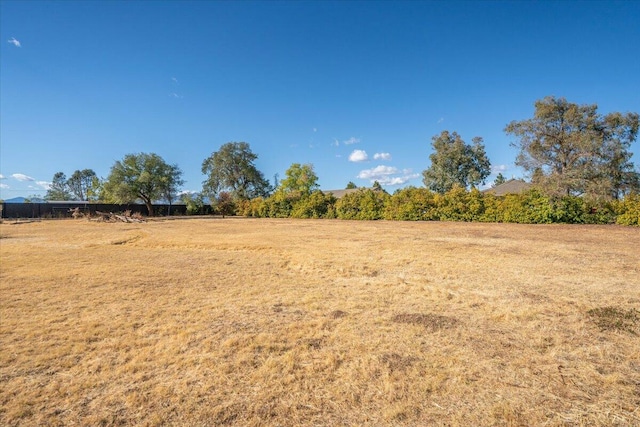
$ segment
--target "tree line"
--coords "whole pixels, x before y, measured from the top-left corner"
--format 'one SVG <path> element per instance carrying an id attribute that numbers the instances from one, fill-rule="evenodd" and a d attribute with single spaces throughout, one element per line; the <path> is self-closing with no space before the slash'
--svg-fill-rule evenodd
<path id="1" fill-rule="evenodd" d="M 492 172 L 482 137 L 475 137 L 467 144 L 457 132 L 444 131 L 433 137 L 430 164 L 422 173 L 424 188 L 409 187 L 389 194 L 378 185 L 371 189 L 363 188 L 338 199 L 319 190 L 318 179 L 312 164 L 293 163 L 285 173 L 285 178 L 271 184 L 254 164 L 258 157 L 246 142 L 228 142 L 204 160 L 201 169 L 206 178 L 200 193 L 180 195 L 190 213 L 198 213 L 206 200 L 222 215 L 236 214 L 261 217 L 484 221 L 544 223 L 548 222 L 640 224 L 640 173 L 631 160 L 631 144 L 636 141 L 639 125 L 639 114 L 614 112 L 606 115 L 598 114 L 597 105 L 578 105 L 563 98 L 547 97 L 536 102 L 533 118 L 509 123 L 504 131 L 515 139 L 510 145 L 518 149 L 515 165 L 522 167 L 530 178 L 533 189 L 523 194 L 498 197 L 477 191 Z M 63 172 L 55 173 L 46 200 L 92 200 L 113 203 L 129 203 L 140 200 L 148 207 L 149 215 L 153 215 L 153 200 L 165 200 L 170 204 L 178 199 L 183 182 L 180 167 L 170 164 L 155 153 L 128 154 L 113 165 L 107 178 L 101 181 L 91 169 L 75 171 L 68 180 Z M 506 179 L 499 174 L 495 184 L 503 183 Z M 357 187 L 351 181 L 346 188 Z"/>

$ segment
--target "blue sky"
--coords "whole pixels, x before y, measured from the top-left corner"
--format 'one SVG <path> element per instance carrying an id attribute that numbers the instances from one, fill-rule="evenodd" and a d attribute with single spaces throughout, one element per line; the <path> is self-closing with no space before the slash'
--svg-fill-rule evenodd
<path id="1" fill-rule="evenodd" d="M 483 137 L 495 173 L 518 177 L 524 173 L 513 165 L 516 154 L 503 130 L 509 121 L 531 118 L 535 101 L 551 94 L 581 104 L 598 104 L 600 113 L 640 111 L 640 2 L 415 2 L 239 2 L 9 1 L 0 2 L 0 198 L 44 194 L 47 184 L 58 170 L 70 176 L 74 170 L 90 168 L 105 178 L 114 162 L 129 153 L 154 152 L 183 169 L 186 191 L 202 189 L 201 162 L 227 141 L 246 141 L 259 157 L 256 164 L 270 181 L 277 172 L 281 178 L 292 163 L 313 163 L 323 189 L 343 189 L 350 180 L 363 187 L 378 179 L 390 191 L 408 185 L 422 186 L 421 172 L 428 167 L 432 137 L 443 130 L 456 131 L 469 143 L 475 135 Z"/>

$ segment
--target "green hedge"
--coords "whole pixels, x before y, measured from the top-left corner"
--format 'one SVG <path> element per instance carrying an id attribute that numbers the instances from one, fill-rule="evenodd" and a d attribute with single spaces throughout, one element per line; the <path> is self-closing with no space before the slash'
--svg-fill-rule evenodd
<path id="1" fill-rule="evenodd" d="M 362 189 L 345 195 L 336 202 L 336 212 L 337 218 L 344 219 L 371 220 L 383 219 L 383 215 L 386 205 L 390 198 L 389 194 L 383 191 L 379 191 L 368 189 Z"/>
<path id="2" fill-rule="evenodd" d="M 615 203 L 613 209 L 616 215 L 616 223 L 623 225 L 627 225 L 640 226 L 640 194 L 628 195 L 624 200 Z"/>
<path id="3" fill-rule="evenodd" d="M 580 197 L 570 196 L 554 199 L 535 188 L 521 194 L 512 194 L 500 197 L 474 189 L 469 191 L 457 186 L 445 194 L 434 193 L 425 188 L 407 187 L 397 191 L 392 195 L 380 190 L 363 189 L 347 194 L 337 201 L 332 195 L 316 191 L 307 196 L 293 192 L 277 192 L 265 199 L 259 198 L 237 204 L 237 213 L 244 216 L 282 218 L 335 218 L 353 220 L 379 220 L 426 221 L 430 220 L 449 221 L 523 223 L 532 224 L 567 223 L 576 224 L 616 224 L 640 226 L 640 195 L 633 194 L 620 201 L 608 202 L 593 202 Z"/>

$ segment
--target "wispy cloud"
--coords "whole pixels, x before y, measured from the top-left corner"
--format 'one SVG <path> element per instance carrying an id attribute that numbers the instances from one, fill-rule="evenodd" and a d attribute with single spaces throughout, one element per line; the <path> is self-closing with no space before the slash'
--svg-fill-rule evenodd
<path id="1" fill-rule="evenodd" d="M 35 181 L 35 179 L 31 177 L 24 174 L 18 173 L 14 173 L 16 174 L 12 174 L 11 177 L 17 180 L 22 182 L 31 181 Z"/>
<path id="2" fill-rule="evenodd" d="M 13 37 L 7 41 L 8 43 L 12 44 L 20 49 L 21 45 L 20 41 L 19 41 Z"/>
<path id="3" fill-rule="evenodd" d="M 494 165 L 492 166 L 492 170 L 494 173 L 503 172 L 508 170 L 508 166 L 503 164 L 501 165 Z"/>
<path id="4" fill-rule="evenodd" d="M 349 156 L 349 158 L 348 158 L 350 162 L 363 162 L 368 160 L 368 156 L 366 152 L 363 150 L 354 150 Z"/>
<path id="5" fill-rule="evenodd" d="M 36 181 L 36 184 L 42 188 L 46 190 L 50 189 L 52 183 L 47 181 Z"/>
<path id="6" fill-rule="evenodd" d="M 171 79 L 174 83 L 179 84 L 178 79 L 176 77 L 172 77 Z"/>
<path id="7" fill-rule="evenodd" d="M 352 137 L 342 142 L 346 145 L 349 145 L 358 143 L 361 141 L 360 139 L 355 137 Z"/>
<path id="8" fill-rule="evenodd" d="M 0 174 L 0 180 L 7 179 L 4 175 Z"/>
<path id="9" fill-rule="evenodd" d="M 9 185 L 2 183 L 0 183 L 0 188 L 5 189 L 9 189 L 10 187 Z"/>
<path id="10" fill-rule="evenodd" d="M 374 168 L 362 170 L 358 175 L 358 178 L 372 180 L 372 181 L 379 180 L 384 177 L 398 173 L 398 169 L 395 167 L 380 165 Z"/>
<path id="11" fill-rule="evenodd" d="M 170 96 L 177 99 L 182 99 L 183 97 L 183 96 L 174 92 L 169 95 Z"/>
<path id="12" fill-rule="evenodd" d="M 382 160 L 389 161 L 393 158 L 392 157 L 390 153 L 382 152 L 384 153 L 375 153 L 373 157 L 375 161 L 376 160 Z"/>
<path id="13" fill-rule="evenodd" d="M 332 144 L 332 146 L 336 146 L 336 147 L 340 145 L 340 143 L 338 139 L 334 138 Z"/>
<path id="14" fill-rule="evenodd" d="M 372 183 L 377 181 L 382 185 L 391 186 L 404 184 L 410 180 L 417 178 L 420 174 L 413 173 L 411 169 L 404 169 L 401 171 L 395 167 L 380 165 L 374 168 L 363 170 L 358 174 L 357 178 L 369 180 Z"/>
<path id="15" fill-rule="evenodd" d="M 438 119 L 437 123 L 439 124 L 443 122 L 444 122 L 445 119 L 442 117 Z"/>

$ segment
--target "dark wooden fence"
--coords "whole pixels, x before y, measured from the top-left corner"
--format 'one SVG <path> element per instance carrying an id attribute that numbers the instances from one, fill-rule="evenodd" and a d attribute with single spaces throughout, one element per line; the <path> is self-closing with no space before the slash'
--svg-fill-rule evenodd
<path id="1" fill-rule="evenodd" d="M 1 218 L 64 218 L 72 216 L 72 211 L 77 207 L 82 213 L 95 215 L 96 211 L 111 213 L 122 213 L 128 210 L 132 213 L 139 213 L 145 216 L 148 215 L 146 206 L 142 204 L 110 204 L 79 202 L 47 202 L 43 203 L 2 203 L 0 206 L 0 212 Z M 154 204 L 154 216 L 182 215 L 186 215 L 187 211 L 186 205 L 182 204 Z"/>

